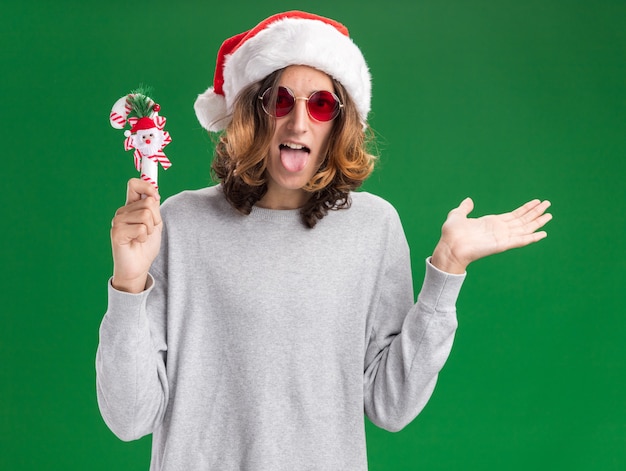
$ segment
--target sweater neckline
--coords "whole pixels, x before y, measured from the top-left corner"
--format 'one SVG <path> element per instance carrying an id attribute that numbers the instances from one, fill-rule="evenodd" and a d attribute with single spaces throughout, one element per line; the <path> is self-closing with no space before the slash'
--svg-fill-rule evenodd
<path id="1" fill-rule="evenodd" d="M 299 220 L 300 216 L 300 209 L 286 209 L 282 210 L 278 209 L 271 209 L 259 207 L 255 205 L 252 208 L 249 216 L 256 218 L 268 220 L 277 220 L 284 221 Z"/>

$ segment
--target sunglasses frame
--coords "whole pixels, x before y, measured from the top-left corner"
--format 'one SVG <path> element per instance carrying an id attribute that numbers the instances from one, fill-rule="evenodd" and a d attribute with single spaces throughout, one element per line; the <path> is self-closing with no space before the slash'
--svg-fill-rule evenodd
<path id="1" fill-rule="evenodd" d="M 308 116 L 313 120 L 317 122 L 329 122 L 335 119 L 340 114 L 343 109 L 344 105 L 336 94 L 330 91 L 324 90 L 319 90 L 314 92 L 308 97 L 297 97 L 291 89 L 285 86 L 279 86 L 275 88 L 278 95 L 279 88 L 284 88 L 293 99 L 293 104 L 287 113 L 279 117 L 269 111 L 266 107 L 264 97 L 268 94 L 273 92 L 274 87 L 268 87 L 258 98 L 261 102 L 261 106 L 266 114 L 276 119 L 284 117 L 290 114 L 295 107 L 296 100 L 306 100 L 306 107 Z M 329 93 L 334 99 L 337 105 L 336 109 L 332 117 L 327 120 L 321 120 L 313 116 L 309 107 L 309 100 L 316 94 L 321 92 Z"/>

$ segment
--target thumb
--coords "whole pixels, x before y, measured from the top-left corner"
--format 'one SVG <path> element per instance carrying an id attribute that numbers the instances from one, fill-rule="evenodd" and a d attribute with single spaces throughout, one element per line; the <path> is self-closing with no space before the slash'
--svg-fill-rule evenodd
<path id="1" fill-rule="evenodd" d="M 473 201 L 469 196 L 462 201 L 457 209 L 465 216 L 469 215 L 470 212 L 474 209 L 474 205 Z"/>
<path id="2" fill-rule="evenodd" d="M 150 183 L 139 178 L 134 178 L 129 180 L 127 187 L 127 195 L 126 204 L 128 204 L 145 198 L 150 196 L 159 202 L 160 196 L 157 189 Z"/>

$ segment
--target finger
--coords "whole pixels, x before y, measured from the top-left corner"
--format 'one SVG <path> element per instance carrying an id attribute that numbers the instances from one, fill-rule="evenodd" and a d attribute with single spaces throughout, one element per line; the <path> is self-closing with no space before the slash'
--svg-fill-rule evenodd
<path id="1" fill-rule="evenodd" d="M 161 223 L 160 214 L 157 214 L 158 218 L 155 218 L 155 214 L 148 204 L 130 211 L 128 206 L 121 208 L 113 219 L 112 222 L 111 237 L 114 243 L 123 244 L 127 243 L 135 239 L 140 242 L 144 242 L 155 230 Z"/>
<path id="2" fill-rule="evenodd" d="M 537 220 L 541 218 L 546 214 L 548 214 L 544 212 L 550 207 L 551 203 L 548 201 L 543 201 L 538 204 L 531 209 L 525 214 L 521 218 L 522 223 L 526 225 L 530 224 L 531 225 L 535 224 Z M 546 221 L 545 220 L 544 225 Z"/>
<path id="3" fill-rule="evenodd" d="M 547 200 L 544 200 L 540 205 L 539 204 L 535 210 L 536 211 L 538 215 L 545 213 L 546 210 L 551 207 L 551 202 Z"/>
<path id="4" fill-rule="evenodd" d="M 511 239 L 510 243 L 509 248 L 520 248 L 539 241 L 547 237 L 547 233 L 544 231 L 540 231 L 538 232 L 534 232 L 529 234 L 521 235 Z"/>
<path id="5" fill-rule="evenodd" d="M 150 207 L 140 207 L 132 210 L 125 209 L 118 212 L 114 218 L 112 226 L 127 224 L 143 224 L 148 228 L 151 234 L 154 227 L 158 224 L 158 220 Z"/>
<path id="6" fill-rule="evenodd" d="M 534 219 L 530 222 L 526 224 L 527 229 L 528 227 L 528 232 L 533 232 L 533 233 L 546 224 L 552 219 L 552 214 L 548 213 L 545 213 Z"/>
<path id="7" fill-rule="evenodd" d="M 549 213 L 545 213 L 529 222 L 516 224 L 511 229 L 511 239 L 516 240 L 521 237 L 521 238 L 530 237 L 530 241 L 527 243 L 535 242 L 534 238 L 536 234 L 540 234 L 542 238 L 547 236 L 544 230 L 541 233 L 535 232 L 541 228 L 552 219 L 552 215 Z M 518 244 L 513 246 L 519 246 Z"/>
<path id="8" fill-rule="evenodd" d="M 126 204 L 128 204 L 140 200 L 144 198 L 151 197 L 158 201 L 160 200 L 160 196 L 157 189 L 150 183 L 140 179 L 136 178 L 129 180 L 127 186 L 127 193 Z"/>
<path id="9" fill-rule="evenodd" d="M 530 201 L 508 214 L 507 221 L 518 219 L 522 224 L 526 224 L 532 221 L 544 213 L 551 204 L 550 202 L 546 200 L 542 202 L 538 198 Z"/>
<path id="10" fill-rule="evenodd" d="M 160 208 L 160 197 L 158 198 L 151 197 L 144 200 L 144 201 L 150 211 L 154 225 L 156 226 L 160 225 L 162 221 L 161 217 Z M 158 197 L 158 192 L 157 195 Z"/>
<path id="11" fill-rule="evenodd" d="M 513 211 L 509 213 L 510 219 L 521 219 L 524 215 L 533 210 L 536 206 L 540 204 L 540 199 L 534 199 L 529 201 L 523 205 Z"/>
<path id="12" fill-rule="evenodd" d="M 121 207 L 116 211 L 115 216 L 130 215 L 135 218 L 137 223 L 143 222 L 142 216 L 146 217 L 150 216 L 153 225 L 158 225 L 162 222 L 159 202 L 152 197 L 147 198 L 138 200 Z M 128 222 L 133 222 L 129 220 Z"/>
<path id="13" fill-rule="evenodd" d="M 146 225 L 142 224 L 128 224 L 122 227 L 119 224 L 112 229 L 112 233 L 111 235 L 114 245 L 126 245 L 135 242 L 143 243 L 148 240 L 149 233 Z"/>

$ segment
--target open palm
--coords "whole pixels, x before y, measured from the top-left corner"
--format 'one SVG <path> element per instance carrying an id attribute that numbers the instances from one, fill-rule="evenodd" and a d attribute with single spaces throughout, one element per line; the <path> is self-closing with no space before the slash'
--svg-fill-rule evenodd
<path id="1" fill-rule="evenodd" d="M 545 231 L 537 231 L 552 219 L 552 215 L 545 212 L 550 205 L 549 201 L 532 200 L 511 212 L 495 215 L 489 215 L 477 218 L 468 217 L 474 206 L 473 201 L 467 197 L 459 206 L 450 212 L 442 228 L 442 235 L 438 245 L 433 255 L 432 263 L 445 271 L 462 272 L 471 262 L 489 255 L 524 246 L 539 241 L 547 236 Z"/>

